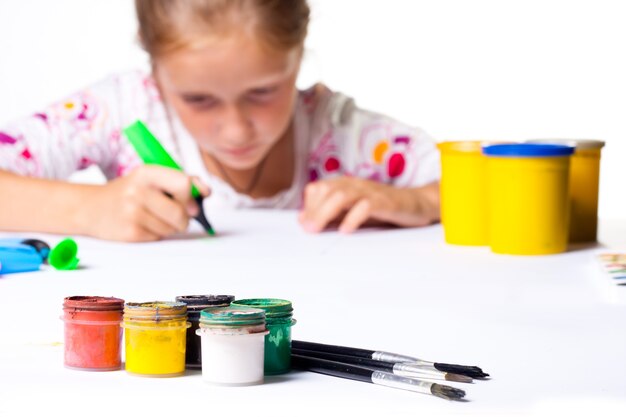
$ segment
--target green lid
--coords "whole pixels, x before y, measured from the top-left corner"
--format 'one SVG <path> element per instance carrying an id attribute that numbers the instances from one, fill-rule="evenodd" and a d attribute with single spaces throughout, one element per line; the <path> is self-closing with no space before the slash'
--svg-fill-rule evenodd
<path id="1" fill-rule="evenodd" d="M 231 306 L 245 306 L 264 310 L 267 318 L 276 318 L 291 317 L 293 311 L 292 304 L 290 301 L 282 299 L 266 298 L 260 298 L 258 299 L 247 299 L 237 300 L 231 303 Z"/>
<path id="2" fill-rule="evenodd" d="M 260 325 L 265 323 L 265 312 L 260 309 L 245 307 L 217 307 L 207 308 L 201 311 L 200 322 L 202 324 L 214 326 L 239 327 Z"/>
<path id="3" fill-rule="evenodd" d="M 78 247 L 76 242 L 70 238 L 66 238 L 56 245 L 51 251 L 48 257 L 48 263 L 56 269 L 59 270 L 75 270 L 80 260 L 77 257 Z"/>

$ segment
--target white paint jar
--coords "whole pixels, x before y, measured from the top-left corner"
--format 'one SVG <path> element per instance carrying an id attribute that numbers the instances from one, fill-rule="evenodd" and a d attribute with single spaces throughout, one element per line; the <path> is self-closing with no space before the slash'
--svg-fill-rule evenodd
<path id="1" fill-rule="evenodd" d="M 201 337 L 202 369 L 202 377 L 204 382 L 218 385 L 239 386 L 259 384 L 263 382 L 264 370 L 264 337 L 269 333 L 266 329 L 265 312 L 260 309 L 240 307 L 218 307 L 201 310 L 199 328 L 196 333 Z"/>

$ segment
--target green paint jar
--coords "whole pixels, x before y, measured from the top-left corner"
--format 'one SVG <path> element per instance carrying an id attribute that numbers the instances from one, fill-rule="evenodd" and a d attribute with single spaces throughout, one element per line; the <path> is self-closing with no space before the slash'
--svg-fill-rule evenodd
<path id="1" fill-rule="evenodd" d="M 289 300 L 265 298 L 267 299 L 247 299 L 234 301 L 231 306 L 241 306 L 257 308 L 265 311 L 267 328 L 269 332 L 265 337 L 264 370 L 265 375 L 274 375 L 283 374 L 290 371 L 291 365 L 291 327 L 296 324 L 296 320 L 292 318 L 293 312 L 292 304 Z"/>

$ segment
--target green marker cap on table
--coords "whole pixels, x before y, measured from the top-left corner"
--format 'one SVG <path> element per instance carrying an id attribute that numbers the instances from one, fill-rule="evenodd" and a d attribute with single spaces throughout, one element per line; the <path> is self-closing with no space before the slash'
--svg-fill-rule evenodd
<path id="1" fill-rule="evenodd" d="M 48 258 L 48 263 L 56 269 L 59 270 L 75 270 L 80 260 L 76 257 L 78 250 L 78 245 L 72 238 L 66 238 L 56 245 L 51 251 Z"/>

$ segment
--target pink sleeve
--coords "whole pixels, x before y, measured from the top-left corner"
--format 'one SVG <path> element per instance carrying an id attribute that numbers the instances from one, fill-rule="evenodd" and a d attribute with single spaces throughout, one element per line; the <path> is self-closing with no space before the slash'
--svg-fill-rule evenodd
<path id="1" fill-rule="evenodd" d="M 28 176 L 55 179 L 65 179 L 75 172 L 96 164 L 108 179 L 122 175 L 139 163 L 137 156 L 121 135 L 122 128 L 140 116 L 142 104 L 146 104 L 146 85 L 141 85 L 144 78 L 137 73 L 110 77 L 38 112 L 0 128 L 0 169 Z"/>
<path id="2" fill-rule="evenodd" d="M 413 187 L 422 186 L 439 180 L 440 170 L 438 152 L 433 139 L 419 128 L 409 126 L 386 116 L 356 107 L 353 100 L 341 94 L 332 92 L 324 87 L 316 86 L 318 98 L 310 101 L 316 104 L 308 109 L 311 119 L 311 145 L 308 163 L 310 179 L 327 178 L 339 175 L 354 176 L 401 187 Z"/>

